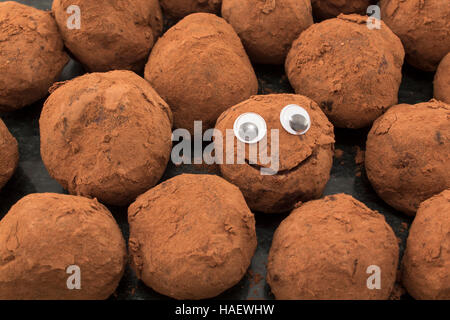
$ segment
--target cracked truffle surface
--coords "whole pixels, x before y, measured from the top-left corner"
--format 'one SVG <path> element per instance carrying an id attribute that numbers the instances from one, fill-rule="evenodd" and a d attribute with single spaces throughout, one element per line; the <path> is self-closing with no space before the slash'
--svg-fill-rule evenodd
<path id="1" fill-rule="evenodd" d="M 176 19 L 180 19 L 190 14 L 200 12 L 219 14 L 222 0 L 160 0 L 160 3 L 164 11 L 164 14 Z"/>
<path id="2" fill-rule="evenodd" d="M 402 77 L 402 68 L 404 56 L 404 51 L 400 40 L 383 23 L 380 30 L 371 30 L 367 28 L 366 22 L 367 18 L 357 15 L 341 15 L 337 18 L 326 20 L 307 29 L 300 36 L 293 44 L 286 61 L 286 72 L 290 82 L 297 94 L 302 94 L 317 102 L 333 124 L 338 127 L 356 129 L 368 126 L 387 109 L 398 102 L 398 93 Z"/>
<path id="3" fill-rule="evenodd" d="M 313 24 L 310 0 L 270 0 L 266 1 L 254 0 L 247 1 L 235 0 L 223 0 L 222 9 L 222 16 L 231 24 L 238 34 L 242 41 L 250 58 L 254 63 L 271 64 L 283 64 L 292 42 L 306 29 Z"/>
<path id="4" fill-rule="evenodd" d="M 447 190 L 425 201 L 420 205 L 419 209 L 410 229 L 405 253 L 402 264 L 403 269 L 402 276 L 402 281 L 409 294 L 411 294 L 415 299 L 434 300 L 450 300 L 450 190 Z"/>
<path id="5" fill-rule="evenodd" d="M 435 71 L 439 63 L 442 59 L 450 50 L 450 6 L 448 0 L 410 0 L 406 1 L 402 0 L 381 0 L 380 5 L 382 13 L 382 19 L 402 41 L 406 52 L 406 61 L 415 67 L 425 71 Z"/>
<path id="6" fill-rule="evenodd" d="M 333 160 L 334 146 L 334 136 L 333 127 L 317 104 L 307 97 L 289 94 L 267 95 L 255 96 L 231 108 L 222 114 L 217 122 L 216 127 L 225 137 L 227 130 L 233 130 L 234 123 L 240 115 L 250 112 L 258 114 L 264 119 L 267 125 L 267 148 L 264 140 L 258 143 L 259 147 L 267 150 L 267 156 L 271 157 L 272 153 L 277 154 L 279 159 L 278 164 L 274 163 L 263 164 L 259 156 L 256 164 L 250 164 L 249 145 L 245 146 L 245 163 L 239 164 L 235 157 L 238 153 L 238 141 L 235 137 L 233 146 L 234 154 L 227 152 L 227 143 L 220 144 L 220 140 L 216 142 L 218 150 L 223 147 L 224 163 L 220 165 L 220 170 L 223 177 L 241 189 L 250 208 L 255 211 L 267 213 L 278 213 L 290 211 L 297 202 L 315 199 L 320 197 L 329 179 Z M 305 135 L 293 135 L 284 129 L 280 121 L 280 114 L 284 107 L 291 104 L 295 104 L 301 106 L 308 112 L 311 119 L 311 127 Z M 272 130 L 278 130 L 279 142 L 278 154 L 276 146 L 272 146 Z M 261 169 L 272 167 L 276 172 L 272 175 L 263 175 Z M 228 159 L 231 155 L 231 165 Z"/>
<path id="7" fill-rule="evenodd" d="M 184 174 L 164 182 L 142 195 L 129 207 L 128 218 L 130 225 L 130 233 L 129 248 L 132 266 L 139 279 L 159 293 L 178 299 L 204 299 L 214 297 L 235 285 L 242 279 L 249 266 L 257 244 L 255 229 L 255 220 L 238 188 L 219 177 L 211 175 L 196 175 Z"/>
<path id="8" fill-rule="evenodd" d="M 55 82 L 69 59 L 64 50 L 64 46 L 56 24 L 50 13 L 11 1 L 0 3 L 0 19 L 1 23 L 0 34 L 0 111 L 13 111 L 33 103 L 47 95 L 49 87 Z"/>
<path id="9" fill-rule="evenodd" d="M 17 167 L 19 161 L 19 157 L 18 144 L 15 138 L 11 134 L 6 126 L 0 118 L 0 191 L 12 176 Z"/>
<path id="10" fill-rule="evenodd" d="M 114 292 L 123 274 L 126 262 L 126 250 L 125 243 L 118 225 L 109 211 L 95 200 L 73 196 L 47 193 L 28 195 L 17 202 L 0 222 L 0 300 L 63 300 L 106 299 Z M 81 274 L 80 283 L 82 289 L 67 289 L 70 275 L 66 271 L 69 266 L 78 266 Z"/>
<path id="11" fill-rule="evenodd" d="M 100 72 L 125 69 L 138 72 L 142 71 L 151 49 L 162 31 L 163 25 L 163 19 L 161 9 L 158 0 L 123 0 L 119 1 L 99 0 L 53 0 L 52 10 L 54 14 L 66 46 L 75 57 L 91 72 Z M 66 13 L 69 6 L 79 6 L 81 23 L 79 29 L 70 27 L 72 14 Z"/>
<path id="12" fill-rule="evenodd" d="M 450 105 L 432 99 L 431 101 L 414 105 L 401 104 L 393 107 L 375 122 L 368 136 L 365 157 L 365 163 L 367 175 L 372 185 L 379 196 L 392 207 L 409 215 L 414 215 L 421 202 L 450 187 Z"/>
<path id="13" fill-rule="evenodd" d="M 450 51 L 440 63 L 434 78 L 434 97 L 438 100 L 442 101 L 450 105 Z"/>
<path id="14" fill-rule="evenodd" d="M 174 114 L 174 127 L 187 129 L 193 134 L 195 120 L 203 121 L 203 129 L 212 128 L 220 114 L 228 108 L 244 100 L 257 93 L 258 87 L 257 79 L 251 64 L 239 38 L 231 26 L 223 19 L 211 14 L 203 13 L 197 13 L 188 16 L 167 31 L 154 47 L 146 66 L 145 77 L 162 97 L 171 107 Z"/>
<path id="15" fill-rule="evenodd" d="M 358 300 L 375 299 L 388 299 L 396 278 L 399 251 L 396 236 L 381 214 L 368 208 L 364 204 L 345 194 L 327 196 L 324 199 L 308 202 L 295 209 L 281 224 L 275 233 L 269 255 L 267 281 L 277 299 L 302 300 L 315 300 L 354 299 Z M 371 274 L 366 271 L 371 266 L 378 266 L 381 271 L 381 289 L 369 289 L 367 283 Z"/>
<path id="16" fill-rule="evenodd" d="M 138 196 L 156 184 L 163 174 L 170 157 L 172 144 L 171 139 L 171 112 L 168 106 L 145 80 L 130 71 L 113 71 L 106 73 L 91 73 L 58 85 L 45 103 L 40 119 L 41 153 L 43 161 L 51 176 L 72 194 L 94 197 L 107 204 L 120 205 L 128 205 Z"/>

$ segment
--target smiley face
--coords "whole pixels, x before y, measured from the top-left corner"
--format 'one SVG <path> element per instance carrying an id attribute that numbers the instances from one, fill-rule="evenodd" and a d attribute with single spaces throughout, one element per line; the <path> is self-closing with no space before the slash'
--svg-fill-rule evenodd
<path id="1" fill-rule="evenodd" d="M 334 136 L 333 127 L 319 107 L 315 102 L 304 96 L 288 94 L 255 96 L 225 111 L 219 118 L 216 124 L 216 129 L 223 133 L 232 131 L 235 138 L 233 148 L 227 146 L 228 142 L 217 146 L 222 149 L 227 161 L 220 165 L 220 170 L 223 177 L 240 188 L 244 195 L 250 208 L 255 211 L 270 213 L 286 212 L 290 210 L 300 201 L 306 201 L 320 197 L 329 178 L 332 164 L 334 148 Z M 235 158 L 244 147 L 244 162 L 230 161 L 231 156 Z M 258 157 L 254 158 L 251 149 L 257 147 Z M 261 154 L 268 155 L 266 159 L 261 158 Z M 230 157 L 230 150 L 234 151 Z"/>

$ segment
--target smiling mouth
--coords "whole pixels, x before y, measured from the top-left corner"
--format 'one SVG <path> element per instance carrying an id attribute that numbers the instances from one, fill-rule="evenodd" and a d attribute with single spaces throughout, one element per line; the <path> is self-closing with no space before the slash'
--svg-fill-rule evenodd
<path id="1" fill-rule="evenodd" d="M 297 171 L 312 160 L 312 159 L 317 157 L 317 152 L 315 149 L 311 154 L 311 155 L 306 158 L 295 166 L 289 169 L 282 170 L 276 172 L 276 175 L 282 176 L 283 175 L 287 175 L 290 173 Z M 256 170 L 260 171 L 263 169 L 270 170 L 270 167 L 264 167 L 257 164 L 252 164 L 247 160 L 249 159 L 245 159 L 245 163 L 252 168 Z"/>

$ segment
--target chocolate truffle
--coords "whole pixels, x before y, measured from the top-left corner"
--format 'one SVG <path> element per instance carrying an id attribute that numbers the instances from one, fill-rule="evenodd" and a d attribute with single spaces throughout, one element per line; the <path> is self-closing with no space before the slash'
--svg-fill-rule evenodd
<path id="1" fill-rule="evenodd" d="M 130 227 L 129 249 L 131 257 L 131 264 L 137 275 L 144 283 L 158 292 L 176 299 L 204 299 L 214 297 L 238 283 L 247 271 L 256 248 L 255 220 L 238 188 L 217 176 L 184 174 L 164 182 L 142 195 L 129 207 L 128 216 Z"/>
<path id="2" fill-rule="evenodd" d="M 246 120 L 241 121 L 241 116 L 256 114 L 263 119 L 264 125 L 260 125 L 258 129 L 262 137 L 265 132 L 267 138 L 255 143 L 243 144 L 238 136 L 232 136 L 232 151 L 227 146 L 230 139 L 227 134 L 227 141 L 221 144 L 219 140 L 214 141 L 218 149 L 222 149 L 226 158 L 220 166 L 220 171 L 224 178 L 240 188 L 243 193 L 250 208 L 255 211 L 267 213 L 277 213 L 290 211 L 298 201 L 306 201 L 320 197 L 329 179 L 333 160 L 334 148 L 334 134 L 332 125 L 316 103 L 304 96 L 288 94 L 267 95 L 255 96 L 231 108 L 222 114 L 217 122 L 216 128 L 225 138 L 227 130 L 233 130 L 236 124 L 246 125 Z M 309 120 L 309 129 L 306 133 L 298 135 L 288 127 L 289 131 L 284 126 L 290 124 L 279 120 L 285 112 L 284 110 L 292 110 L 292 116 L 302 116 L 302 111 Z M 250 149 L 251 145 L 257 145 L 260 150 L 267 150 L 266 154 L 259 152 L 258 159 L 252 159 Z M 237 156 L 242 145 L 245 149 L 245 160 L 239 164 Z M 272 161 L 266 161 L 261 155 L 269 157 Z M 253 123 L 259 121 L 250 119 L 247 123 Z M 278 135 L 278 142 L 273 145 L 276 140 L 272 140 Z M 292 104 L 297 106 L 291 109 Z"/>
<path id="3" fill-rule="evenodd" d="M 402 0 L 381 0 L 380 5 L 382 13 L 382 19 L 402 41 L 405 48 L 407 62 L 415 67 L 425 71 L 435 71 L 439 63 L 442 59 L 450 50 L 450 6 L 448 0 L 410 0 L 406 1 Z"/>
<path id="4" fill-rule="evenodd" d="M 12 176 L 14 172 L 17 167 L 19 159 L 18 144 L 15 138 L 11 134 L 1 119 L 0 120 L 0 191 Z"/>
<path id="5" fill-rule="evenodd" d="M 444 58 L 439 65 L 434 80 L 434 97 L 438 100 L 442 101 L 450 105 L 450 52 Z"/>
<path id="6" fill-rule="evenodd" d="M 373 0 L 311 0 L 313 9 L 314 17 L 319 20 L 322 20 L 337 17 L 340 13 L 348 14 L 355 13 L 365 15 L 368 7 L 372 4 L 377 2 Z"/>
<path id="7" fill-rule="evenodd" d="M 102 205 L 95 200 L 73 196 L 47 193 L 29 195 L 17 202 L 0 222 L 0 300 L 55 300 L 106 299 L 114 292 L 123 274 L 126 262 L 126 245 L 120 230 L 111 213 Z M 77 275 L 79 281 L 77 286 Z"/>
<path id="8" fill-rule="evenodd" d="M 396 278 L 399 250 L 396 236 L 381 214 L 368 208 L 364 204 L 345 194 L 327 196 L 324 199 L 308 202 L 295 209 L 281 224 L 275 233 L 269 255 L 267 281 L 276 299 L 289 300 L 380 300 L 389 298 Z M 378 274 L 380 282 L 378 287 L 371 287 L 377 284 L 375 278 Z"/>
<path id="9" fill-rule="evenodd" d="M 212 128 L 219 115 L 228 108 L 244 100 L 257 93 L 258 87 L 256 76 L 240 40 L 231 26 L 223 19 L 211 14 L 203 13 L 197 13 L 188 16 L 166 32 L 154 47 L 145 70 L 145 77 L 173 110 L 175 127 L 187 129 L 193 132 L 195 120 L 203 121 L 203 129 Z"/>
<path id="10" fill-rule="evenodd" d="M 310 0 L 284 0 L 270 1 L 250 0 L 246 1 L 236 0 L 223 0 L 222 9 L 222 15 L 234 28 L 242 40 L 244 46 L 252 62 L 266 64 L 283 64 L 289 49 L 292 43 L 299 35 L 303 31 L 313 24 Z"/>
<path id="11" fill-rule="evenodd" d="M 137 196 L 154 186 L 160 179 L 170 158 L 171 148 L 171 111 L 167 105 L 145 80 L 130 71 L 113 71 L 106 73 L 91 73 L 61 84 L 53 92 L 45 103 L 40 119 L 41 153 L 43 161 L 51 176 L 72 194 L 94 197 L 105 203 L 115 205 L 126 205 L 135 200 Z"/>
<path id="12" fill-rule="evenodd" d="M 16 2 L 8 1 L 0 3 L 0 20 L 1 24 L 0 35 L 0 111 L 12 111 L 33 103 L 47 95 L 49 88 L 58 77 L 69 59 L 64 50 L 64 46 L 56 24 L 49 12 L 42 11 Z"/>
<path id="13" fill-rule="evenodd" d="M 184 17 L 192 13 L 201 12 L 218 14 L 220 10 L 221 0 L 160 0 L 160 3 L 166 15 L 172 18 L 179 19 Z"/>
<path id="14" fill-rule="evenodd" d="M 375 122 L 368 136 L 365 157 L 365 163 L 367 175 L 374 189 L 383 200 L 396 209 L 410 215 L 414 215 L 420 203 L 434 195 L 450 187 L 450 105 L 435 100 L 414 105 L 401 104 L 393 107 Z"/>
<path id="15" fill-rule="evenodd" d="M 70 51 L 85 67 L 89 71 L 106 71 L 124 69 L 136 71 L 142 71 L 151 49 L 162 31 L 163 19 L 158 0 L 124 0 L 120 1 L 98 0 L 53 0 L 52 9 L 66 46 Z M 79 12 L 80 26 L 74 23 Z M 77 6 L 80 12 L 75 11 L 73 6 Z"/>
<path id="16" fill-rule="evenodd" d="M 297 93 L 307 96 L 317 102 L 334 125 L 338 127 L 355 129 L 368 126 L 387 109 L 398 102 L 398 92 L 402 77 L 401 71 L 404 57 L 404 51 L 400 40 L 382 23 L 381 29 L 369 29 L 366 24 L 367 18 L 357 15 L 341 15 L 337 18 L 330 19 L 312 26 L 302 33 L 293 44 L 286 61 L 286 72 L 291 84 Z"/>
<path id="17" fill-rule="evenodd" d="M 402 276 L 402 281 L 409 294 L 416 299 L 433 300 L 450 300 L 450 294 L 450 189 L 441 193 L 422 203 L 419 208 L 410 230 L 405 253 L 402 264 L 403 269 Z"/>

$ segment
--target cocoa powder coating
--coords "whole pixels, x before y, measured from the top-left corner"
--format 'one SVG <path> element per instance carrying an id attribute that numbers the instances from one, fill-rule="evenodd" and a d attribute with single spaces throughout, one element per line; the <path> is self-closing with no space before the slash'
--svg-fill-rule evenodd
<path id="1" fill-rule="evenodd" d="M 367 208 L 364 204 L 345 194 L 327 196 L 324 199 L 308 202 L 295 209 L 281 224 L 275 233 L 269 255 L 267 281 L 276 299 L 303 300 L 331 300 L 340 299 L 363 300 L 370 299 L 379 300 L 388 298 L 394 285 L 397 269 L 399 250 L 396 236 L 381 214 Z M 378 266 L 381 271 L 381 289 L 368 289 L 367 282 L 370 275 L 366 272 L 369 266 Z"/>
<path id="2" fill-rule="evenodd" d="M 257 79 L 251 64 L 239 38 L 231 26 L 223 19 L 212 14 L 202 13 L 197 13 L 188 16 L 166 32 L 155 45 L 145 69 L 145 77 L 173 110 L 175 127 L 187 129 L 193 132 L 195 119 L 203 121 L 203 129 L 212 128 L 220 114 L 228 108 L 244 100 L 257 93 L 258 87 Z"/>
<path id="3" fill-rule="evenodd" d="M 19 161 L 19 157 L 18 144 L 15 138 L 11 134 L 2 120 L 0 118 L 0 191 L 12 176 L 17 167 Z"/>
<path id="4" fill-rule="evenodd" d="M 410 0 L 406 1 L 402 0 L 381 0 L 380 5 L 382 13 L 382 19 L 402 41 L 405 48 L 407 62 L 415 67 L 425 71 L 435 71 L 439 63 L 442 59 L 450 50 L 450 6 L 448 0 Z"/>
<path id="5" fill-rule="evenodd" d="M 317 102 L 333 124 L 338 127 L 355 129 L 368 126 L 387 109 L 398 102 L 398 92 L 402 77 L 401 71 L 404 57 L 404 51 L 400 40 L 383 23 L 380 30 L 375 29 L 371 30 L 366 25 L 367 17 L 356 15 L 341 15 L 337 18 L 330 19 L 312 26 L 302 33 L 294 42 L 286 60 L 286 72 L 290 82 L 297 93 L 307 96 Z"/>
<path id="6" fill-rule="evenodd" d="M 162 31 L 163 21 L 161 9 L 157 0 L 124 0 L 120 1 L 98 0 L 53 0 L 52 10 L 57 22 L 66 46 L 71 52 L 85 67 L 89 72 L 126 69 L 138 72 L 142 71 L 151 49 Z M 81 23 L 79 29 L 71 27 L 71 14 L 67 13 L 69 6 L 79 6 Z"/>
<path id="7" fill-rule="evenodd" d="M 247 271 L 257 245 L 254 217 L 247 206 L 239 189 L 218 176 L 184 174 L 164 182 L 141 196 L 129 207 L 128 216 L 130 227 L 129 247 L 132 266 L 139 279 L 159 293 L 178 299 L 204 299 L 214 297 L 238 283 Z"/>
<path id="8" fill-rule="evenodd" d="M 48 89 L 58 77 L 69 59 L 64 50 L 64 46 L 56 24 L 50 13 L 11 1 L 0 3 L 0 20 L 1 24 L 0 35 L 0 111 L 13 111 L 35 102 L 48 94 Z"/>
<path id="9" fill-rule="evenodd" d="M 332 18 L 337 17 L 340 13 L 347 14 L 356 13 L 361 15 L 365 15 L 369 6 L 377 2 L 373 0 L 311 0 L 313 9 L 314 17 L 318 20 L 323 20 Z"/>
<path id="10" fill-rule="evenodd" d="M 114 292 L 124 272 L 126 261 L 126 246 L 120 230 L 111 213 L 102 205 L 95 200 L 73 196 L 47 193 L 29 195 L 17 202 L 0 222 L 0 300 L 63 300 L 106 299 Z M 69 290 L 67 282 L 71 274 L 67 272 L 69 266 L 79 266 L 81 289 Z"/>
<path id="11" fill-rule="evenodd" d="M 434 97 L 438 100 L 442 101 L 450 105 L 450 51 L 440 63 L 434 78 Z"/>
<path id="12" fill-rule="evenodd" d="M 279 165 L 278 172 L 273 175 L 261 175 L 261 168 L 270 168 L 272 164 L 262 164 L 258 156 L 258 164 L 249 164 L 249 147 L 246 145 L 246 155 L 245 164 L 238 164 L 237 159 L 231 158 L 232 164 L 225 161 L 220 166 L 221 173 L 224 178 L 240 188 L 250 208 L 255 211 L 267 213 L 280 213 L 292 210 L 295 204 L 300 201 L 306 201 L 320 197 L 329 179 L 333 160 L 334 148 L 334 136 L 333 127 L 317 104 L 307 97 L 289 94 L 274 94 L 268 95 L 255 96 L 225 111 L 217 121 L 216 128 L 225 136 L 227 130 L 232 130 L 235 121 L 242 114 L 249 112 L 257 113 L 264 118 L 267 125 L 267 154 L 270 158 L 272 152 L 278 152 L 279 158 Z M 311 129 L 305 134 L 300 136 L 291 134 L 284 129 L 280 121 L 280 113 L 284 107 L 291 104 L 296 104 L 302 107 L 308 112 L 311 119 Z M 279 150 L 271 145 L 272 139 L 272 130 L 278 130 L 279 140 Z M 223 148 L 223 154 L 229 157 L 226 143 L 220 144 L 220 140 L 216 142 L 218 149 Z M 237 139 L 234 139 L 234 153 L 231 157 L 238 154 L 238 148 Z M 264 140 L 259 143 L 259 148 L 266 148 Z"/>
<path id="13" fill-rule="evenodd" d="M 402 275 L 402 281 L 409 294 L 416 299 L 433 300 L 450 300 L 450 190 L 447 190 L 425 201 L 420 205 L 419 209 L 410 229 L 405 253 L 402 263 L 403 270 Z"/>
<path id="14" fill-rule="evenodd" d="M 401 104 L 393 107 L 375 122 L 368 136 L 365 157 L 365 163 L 367 175 L 376 192 L 383 200 L 396 209 L 410 215 L 414 215 L 421 202 L 450 187 L 450 105 L 432 99 L 431 101 L 414 105 Z"/>
<path id="15" fill-rule="evenodd" d="M 269 0 L 265 1 L 255 0 L 244 1 L 238 0 L 223 0 L 222 7 L 222 16 L 231 24 L 238 34 L 241 39 L 252 62 L 266 64 L 283 64 L 292 43 L 300 34 L 303 31 L 313 24 L 311 4 L 311 0 Z"/>
<path id="16" fill-rule="evenodd" d="M 113 71 L 106 73 L 94 73 L 85 75 L 59 85 L 46 101 L 40 118 L 41 152 L 43 161 L 51 176 L 72 194 L 94 197 L 107 204 L 126 205 L 133 201 L 141 194 L 156 184 L 163 174 L 170 157 L 171 149 L 171 112 L 168 106 L 145 80 L 130 71 Z"/>
<path id="17" fill-rule="evenodd" d="M 180 19 L 190 14 L 198 12 L 212 13 L 217 14 L 220 12 L 221 0 L 160 0 L 160 3 L 164 11 L 164 14 L 172 18 Z"/>

